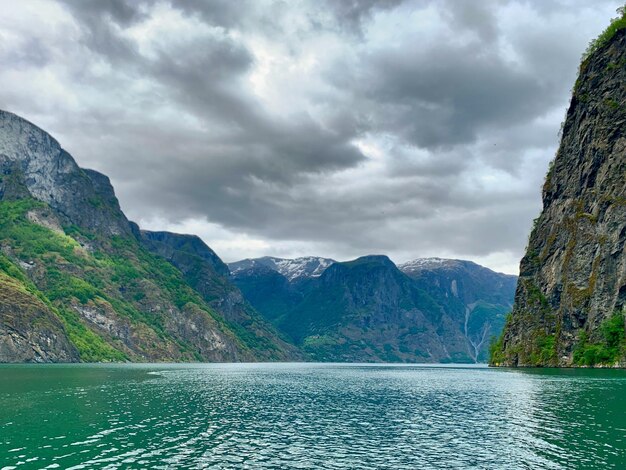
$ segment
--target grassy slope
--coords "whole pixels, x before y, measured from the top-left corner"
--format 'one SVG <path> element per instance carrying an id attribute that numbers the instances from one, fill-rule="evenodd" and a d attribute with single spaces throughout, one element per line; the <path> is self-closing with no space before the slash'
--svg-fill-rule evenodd
<path id="1" fill-rule="evenodd" d="M 211 306 L 220 311 L 235 334 L 254 350 L 258 358 L 262 360 L 277 360 L 296 359 L 300 357 L 299 351 L 292 345 L 285 341 L 272 325 L 268 322 L 246 302 L 240 301 L 240 294 L 237 288 L 229 282 L 228 278 L 217 272 L 213 264 L 197 254 L 197 248 L 184 243 L 186 236 L 179 236 L 183 242 L 172 250 L 172 246 L 152 240 L 147 248 L 153 253 L 159 253 L 180 270 L 184 280 Z M 231 304 L 224 306 L 220 309 L 221 303 Z M 229 269 L 224 265 L 225 270 Z"/>

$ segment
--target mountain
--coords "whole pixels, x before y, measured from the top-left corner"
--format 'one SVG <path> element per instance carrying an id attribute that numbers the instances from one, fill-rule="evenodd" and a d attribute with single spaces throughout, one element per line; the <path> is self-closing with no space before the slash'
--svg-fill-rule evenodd
<path id="1" fill-rule="evenodd" d="M 281 338 L 279 333 L 244 299 L 240 290 L 231 282 L 229 267 L 196 235 L 184 235 L 167 232 L 154 232 L 141 230 L 141 242 L 148 250 L 164 258 L 178 269 L 187 283 L 215 310 L 223 315 L 235 333 L 249 344 L 253 345 L 258 358 L 267 360 L 276 359 L 301 359 L 302 355 L 294 346 Z"/>
<path id="2" fill-rule="evenodd" d="M 326 361 L 457 362 L 474 362 L 486 359 L 488 336 L 499 333 L 506 313 L 511 307 L 516 277 L 498 274 L 470 262 L 451 260 L 417 260 L 397 267 L 387 256 L 371 255 L 348 262 L 333 262 L 318 275 L 289 278 L 280 272 L 276 264 L 249 260 L 230 264 L 234 281 L 251 304 L 314 359 Z"/>
<path id="3" fill-rule="evenodd" d="M 232 273 L 232 279 L 241 291 L 248 302 L 268 320 L 277 325 L 280 319 L 290 313 L 303 298 L 303 294 L 296 285 L 290 283 L 288 279 L 277 271 L 264 265 L 260 265 L 246 269 L 242 269 Z"/>
<path id="4" fill-rule="evenodd" d="M 485 359 L 485 338 L 498 330 L 511 301 L 513 277 L 498 274 L 469 262 L 453 260 L 417 260 L 398 267 L 386 256 L 367 256 L 346 263 L 318 257 L 290 259 L 267 257 L 226 264 L 197 236 L 143 230 L 124 216 L 108 177 L 97 172 L 80 168 L 73 159 L 48 133 L 14 114 L 0 111 L 0 362 L 153 361 L 224 361 L 299 360 L 436 362 L 441 361 L 475 362 Z"/>
<path id="5" fill-rule="evenodd" d="M 0 110 L 0 362 L 136 361 L 242 361 L 290 359 L 301 357 L 242 297 L 238 289 L 230 283 L 228 267 L 197 237 L 163 233 L 143 232 L 123 215 L 108 177 L 94 171 L 82 169 L 54 138 L 31 123 L 11 113 Z"/>
<path id="6" fill-rule="evenodd" d="M 517 282 L 517 276 L 498 273 L 470 261 L 435 258 L 424 258 L 411 261 L 398 266 L 400 270 L 413 279 L 441 305 L 449 316 L 462 325 L 462 331 L 472 350 L 470 356 L 476 359 L 485 360 L 487 347 L 491 338 L 501 332 L 505 322 L 506 314 L 511 310 Z"/>
<path id="7" fill-rule="evenodd" d="M 624 181 L 626 165 L 626 15 L 615 21 L 591 46 L 582 63 L 564 125 L 559 149 L 543 185 L 543 209 L 532 230 L 525 255 L 522 260 L 514 307 L 501 338 L 493 345 L 491 362 L 495 365 L 516 366 L 626 366 L 625 351 L 624 310 L 626 303 L 626 188 Z"/>
<path id="8" fill-rule="evenodd" d="M 263 313 L 264 317 L 276 324 L 278 320 L 292 311 L 303 299 L 304 295 L 320 276 L 328 266 L 336 261 L 328 258 L 310 256 L 291 259 L 268 257 L 242 260 L 228 264 L 234 282 L 242 291 L 245 297 L 258 311 Z"/>

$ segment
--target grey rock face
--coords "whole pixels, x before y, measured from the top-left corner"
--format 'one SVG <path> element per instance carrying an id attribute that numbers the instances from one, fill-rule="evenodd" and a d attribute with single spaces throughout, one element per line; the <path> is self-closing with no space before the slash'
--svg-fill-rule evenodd
<path id="1" fill-rule="evenodd" d="M 5 171 L 19 171 L 22 175 L 25 188 L 32 197 L 48 204 L 66 219 L 67 223 L 77 225 L 91 231 L 105 235 L 130 235 L 130 228 L 126 219 L 120 208 L 108 178 L 96 172 L 79 168 L 73 158 L 61 148 L 58 142 L 47 133 L 33 124 L 11 113 L 0 110 L 0 163 Z M 12 170 L 8 162 L 13 162 Z"/>
<path id="2" fill-rule="evenodd" d="M 514 366 L 547 365 L 569 366 L 573 365 L 573 353 L 582 332 L 592 339 L 600 335 L 600 323 L 626 306 L 626 69 L 626 33 L 621 29 L 610 42 L 598 50 L 582 64 L 564 126 L 561 143 L 555 161 L 547 176 L 543 190 L 543 210 L 531 234 L 525 256 L 522 260 L 513 313 L 502 339 L 501 364 Z M 546 339 L 554 340 L 554 350 L 545 350 Z"/>
<path id="3" fill-rule="evenodd" d="M 0 201 L 5 200 L 14 200 L 31 196 L 25 184 L 21 166 L 17 161 L 11 160 L 7 157 L 3 155 L 0 155 Z"/>
<path id="4" fill-rule="evenodd" d="M 17 282 L 0 273 L 0 362 L 76 362 L 78 358 L 78 353 L 68 340 L 62 324 L 54 312 L 49 309 L 44 303 L 28 292 Z"/>

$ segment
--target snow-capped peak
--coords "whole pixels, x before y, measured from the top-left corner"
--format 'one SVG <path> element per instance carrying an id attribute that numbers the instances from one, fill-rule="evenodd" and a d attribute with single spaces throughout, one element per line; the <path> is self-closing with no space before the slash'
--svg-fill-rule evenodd
<path id="1" fill-rule="evenodd" d="M 398 268 L 405 273 L 419 271 L 425 269 L 430 269 L 458 264 L 459 260 L 450 259 L 434 257 L 428 258 L 420 258 L 403 263 L 398 265 Z"/>
<path id="2" fill-rule="evenodd" d="M 285 277 L 291 282 L 297 279 L 304 278 L 318 277 L 335 261 L 331 259 L 311 256 L 292 259 L 288 259 L 272 257 L 266 257 L 254 259 L 248 259 L 228 264 L 232 274 L 235 275 L 242 271 L 261 266 L 275 270 Z"/>

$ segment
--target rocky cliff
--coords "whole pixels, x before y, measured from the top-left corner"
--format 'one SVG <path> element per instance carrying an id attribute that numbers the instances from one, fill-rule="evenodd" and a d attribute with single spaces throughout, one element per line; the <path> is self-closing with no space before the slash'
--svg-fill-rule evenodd
<path id="1" fill-rule="evenodd" d="M 80 358 L 78 352 L 68 339 L 64 327 L 57 314 L 20 281 L 0 271 L 0 358 L 10 358 L 15 362 L 67 362 L 76 361 Z"/>
<path id="2" fill-rule="evenodd" d="M 624 366 L 624 309 L 626 305 L 626 36 L 626 19 L 620 18 L 594 43 L 582 63 L 564 125 L 559 150 L 546 178 L 543 190 L 543 209 L 530 235 L 526 253 L 521 262 L 514 307 L 501 339 L 492 346 L 492 363 L 496 365 L 517 366 Z"/>
<path id="3" fill-rule="evenodd" d="M 58 142 L 47 133 L 29 122 L 13 114 L 0 110 L 0 168 L 6 180 L 11 174 L 20 176 L 13 179 L 14 191 L 21 182 L 26 194 L 49 205 L 65 224 L 74 224 L 87 230 L 110 235 L 130 235 L 130 228 L 128 222 L 123 214 L 107 177 L 95 171 L 80 169 L 70 154 L 62 149 Z"/>

